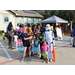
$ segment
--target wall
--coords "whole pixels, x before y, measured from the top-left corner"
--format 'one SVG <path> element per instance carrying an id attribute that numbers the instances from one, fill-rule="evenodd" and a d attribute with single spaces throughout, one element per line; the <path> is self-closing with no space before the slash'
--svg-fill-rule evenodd
<path id="1" fill-rule="evenodd" d="M 7 24 L 11 21 L 13 25 L 14 29 L 16 26 L 16 22 L 15 15 L 14 15 L 8 11 L 6 10 L 0 10 L 0 30 L 4 30 L 6 33 L 6 24 Z M 4 16 L 8 16 L 9 18 L 9 22 L 4 22 Z"/>

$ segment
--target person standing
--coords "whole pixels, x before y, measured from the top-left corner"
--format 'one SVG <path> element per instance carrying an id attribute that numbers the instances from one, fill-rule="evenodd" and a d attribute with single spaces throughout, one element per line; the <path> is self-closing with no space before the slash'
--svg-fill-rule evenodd
<path id="1" fill-rule="evenodd" d="M 28 50 L 30 46 L 29 39 L 32 39 L 32 36 L 28 37 L 27 32 L 27 27 L 24 26 L 23 29 L 23 33 L 22 31 L 21 36 L 24 48 L 23 54 L 23 58 L 21 60 L 22 63 L 24 60 L 27 48 L 28 46 Z M 31 60 L 31 51 L 29 51 L 29 60 Z"/>
<path id="2" fill-rule="evenodd" d="M 6 32 L 2 31 L 3 39 L 4 44 L 5 42 L 5 33 Z"/>
<path id="3" fill-rule="evenodd" d="M 17 50 L 18 45 L 17 47 L 18 37 L 15 31 L 14 38 L 14 46 Z"/>
<path id="4" fill-rule="evenodd" d="M 41 32 L 40 33 L 41 27 L 39 23 L 37 26 L 36 33 L 40 34 Z"/>
<path id="5" fill-rule="evenodd" d="M 10 22 L 7 29 L 8 37 L 8 42 L 9 50 L 11 48 L 12 51 L 12 45 L 13 39 L 14 29 L 12 23 L 13 22 Z"/>

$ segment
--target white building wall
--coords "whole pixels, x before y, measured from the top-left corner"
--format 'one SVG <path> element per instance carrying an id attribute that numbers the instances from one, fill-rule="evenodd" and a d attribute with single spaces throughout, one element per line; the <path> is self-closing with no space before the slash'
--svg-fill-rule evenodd
<path id="1" fill-rule="evenodd" d="M 10 20 L 12 22 L 14 29 L 16 26 L 16 21 L 15 23 L 16 20 L 14 15 L 8 11 L 6 10 L 0 10 L 0 30 L 4 30 L 6 33 L 6 24 L 9 24 Z M 9 22 L 4 22 L 4 16 L 8 16 L 9 18 Z"/>

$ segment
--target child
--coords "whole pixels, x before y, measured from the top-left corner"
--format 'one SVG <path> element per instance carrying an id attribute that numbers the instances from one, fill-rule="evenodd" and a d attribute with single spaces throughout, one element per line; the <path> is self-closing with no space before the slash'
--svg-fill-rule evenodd
<path id="1" fill-rule="evenodd" d="M 3 39 L 4 44 L 5 42 L 5 33 L 6 32 L 2 31 Z"/>
<path id="2" fill-rule="evenodd" d="M 38 56 L 40 56 L 40 43 L 39 38 L 39 34 L 36 34 L 34 41 L 34 46 L 33 44 L 32 52 L 33 52 Z"/>
<path id="3" fill-rule="evenodd" d="M 19 31 L 18 33 L 18 47 L 22 46 L 21 45 L 21 36 Z"/>
<path id="4" fill-rule="evenodd" d="M 29 39 L 32 39 L 32 35 L 31 37 L 28 37 L 27 32 L 27 27 L 24 26 L 23 29 L 23 33 L 22 31 L 21 36 L 24 48 L 23 55 L 23 59 L 22 57 L 21 62 L 23 62 L 25 57 L 25 54 L 28 46 L 29 52 L 29 60 L 31 60 L 31 51 L 29 47 L 30 47 Z"/>
<path id="5" fill-rule="evenodd" d="M 17 50 L 17 45 L 18 37 L 15 31 L 14 38 L 14 45 Z"/>
<path id="6" fill-rule="evenodd" d="M 72 45 L 73 37 L 72 39 L 72 35 L 71 33 L 70 40 L 70 45 Z"/>
<path id="7" fill-rule="evenodd" d="M 48 59 L 48 55 L 46 54 L 46 50 L 47 52 L 49 48 L 45 40 L 43 43 L 43 46 L 41 47 L 44 59 L 43 63 L 45 63 L 45 62 L 47 58 L 47 63 L 49 63 Z"/>

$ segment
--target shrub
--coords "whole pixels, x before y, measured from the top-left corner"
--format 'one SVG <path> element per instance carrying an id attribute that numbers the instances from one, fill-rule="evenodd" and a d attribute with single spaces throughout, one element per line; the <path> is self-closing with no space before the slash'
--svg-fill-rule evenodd
<path id="1" fill-rule="evenodd" d="M 71 34 L 73 34 L 73 30 L 72 30 L 68 32 Z"/>
<path id="2" fill-rule="evenodd" d="M 2 31 L 4 30 L 0 30 L 0 35 L 2 35 Z"/>

